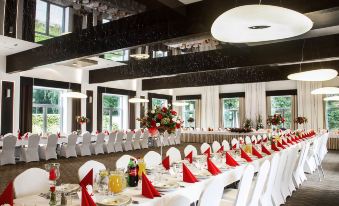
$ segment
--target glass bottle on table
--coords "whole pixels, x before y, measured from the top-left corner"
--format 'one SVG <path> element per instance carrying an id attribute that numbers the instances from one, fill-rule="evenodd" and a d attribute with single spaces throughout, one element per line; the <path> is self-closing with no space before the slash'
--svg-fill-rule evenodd
<path id="1" fill-rule="evenodd" d="M 128 166 L 128 183 L 129 187 L 136 187 L 138 184 L 138 179 L 137 166 L 133 158 L 131 158 L 129 163 Z"/>
<path id="2" fill-rule="evenodd" d="M 145 173 L 146 175 L 146 165 L 143 159 L 144 158 L 139 158 L 138 161 L 137 165 L 138 167 L 138 176 L 140 180 L 142 178 L 142 174 Z"/>

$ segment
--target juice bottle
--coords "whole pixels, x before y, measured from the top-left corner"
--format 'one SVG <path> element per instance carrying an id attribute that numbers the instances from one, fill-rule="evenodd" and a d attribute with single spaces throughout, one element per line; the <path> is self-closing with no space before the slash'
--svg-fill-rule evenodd
<path id="1" fill-rule="evenodd" d="M 141 178 L 143 173 L 147 174 L 146 173 L 146 165 L 143 159 L 144 158 L 139 158 L 138 161 L 138 175 L 140 180 Z"/>

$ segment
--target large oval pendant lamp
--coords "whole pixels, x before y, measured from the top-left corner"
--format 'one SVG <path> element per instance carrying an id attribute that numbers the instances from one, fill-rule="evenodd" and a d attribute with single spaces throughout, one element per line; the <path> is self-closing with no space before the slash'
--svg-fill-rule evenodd
<path id="1" fill-rule="evenodd" d="M 289 38 L 303 34 L 309 31 L 313 27 L 313 22 L 306 16 L 293 10 L 281 7 L 269 5 L 248 5 L 236 7 L 225 12 L 215 20 L 211 28 L 212 37 L 220 41 L 232 43 L 245 43 L 267 41 Z"/>
<path id="2" fill-rule="evenodd" d="M 339 96 L 330 96 L 332 97 L 327 97 L 323 99 L 326 101 L 339 101 Z"/>
<path id="3" fill-rule="evenodd" d="M 314 95 L 321 94 L 339 94 L 339 88 L 337 87 L 322 87 L 324 88 L 319 88 L 312 91 L 311 90 L 311 94 L 316 94 Z"/>
<path id="4" fill-rule="evenodd" d="M 83 99 L 87 98 L 87 95 L 79 92 L 73 92 L 71 91 L 69 92 L 64 93 L 60 96 L 68 98 L 74 98 Z"/>
<path id="5" fill-rule="evenodd" d="M 291 80 L 306 81 L 325 81 L 330 80 L 334 78 L 338 75 L 338 72 L 336 70 L 332 69 L 318 69 L 316 70 L 306 71 L 292 74 L 288 75 L 288 77 L 287 78 Z"/>

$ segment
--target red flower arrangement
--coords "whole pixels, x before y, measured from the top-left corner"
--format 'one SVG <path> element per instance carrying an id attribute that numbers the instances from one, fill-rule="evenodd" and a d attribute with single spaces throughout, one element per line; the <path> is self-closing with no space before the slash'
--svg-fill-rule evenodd
<path id="1" fill-rule="evenodd" d="M 305 117 L 297 117 L 294 121 L 295 123 L 300 124 L 304 124 L 308 122 L 308 119 Z"/>
<path id="2" fill-rule="evenodd" d="M 269 126 L 273 125 L 277 126 L 275 125 L 279 125 L 285 122 L 285 119 L 280 115 L 282 114 L 274 114 L 273 116 L 269 116 L 267 119 L 267 123 Z"/>
<path id="3" fill-rule="evenodd" d="M 78 116 L 76 119 L 79 124 L 83 124 L 89 122 L 89 118 L 88 118 L 84 116 Z"/>
<path id="4" fill-rule="evenodd" d="M 182 122 L 178 116 L 177 118 L 177 112 L 171 109 L 172 108 L 162 107 L 158 107 L 154 110 L 151 110 L 147 112 L 145 116 L 141 118 L 136 119 L 141 122 L 142 127 L 147 128 L 152 136 L 155 136 L 157 132 L 163 133 L 166 131 L 170 134 L 175 132 L 175 130 L 180 128 L 182 124 Z"/>

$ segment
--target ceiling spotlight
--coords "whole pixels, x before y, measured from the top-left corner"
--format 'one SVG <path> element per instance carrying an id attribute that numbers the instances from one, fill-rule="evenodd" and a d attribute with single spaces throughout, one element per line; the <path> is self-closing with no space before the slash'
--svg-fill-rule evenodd
<path id="1" fill-rule="evenodd" d="M 312 28 L 313 22 L 306 16 L 296 11 L 281 7 L 269 5 L 250 5 L 240 6 L 229 10 L 220 15 L 214 22 L 211 28 L 212 37 L 220 41 L 234 43 L 243 43 L 267 41 L 282 39 L 297 36 L 307 32 Z"/>
<path id="2" fill-rule="evenodd" d="M 327 97 L 323 99 L 326 101 L 339 101 L 339 96 L 330 96 L 332 97 Z"/>
<path id="3" fill-rule="evenodd" d="M 287 78 L 291 80 L 306 81 L 326 81 L 335 78 L 338 74 L 338 72 L 336 70 L 332 69 L 317 69 L 319 70 L 314 70 L 296 73 L 288 75 L 288 77 Z"/>
<path id="4" fill-rule="evenodd" d="M 339 88 L 337 87 L 326 87 L 322 88 L 316 89 L 311 92 L 311 94 L 339 94 Z"/>
<path id="5" fill-rule="evenodd" d="M 144 99 L 136 97 L 134 98 L 129 99 L 129 102 L 132 103 L 147 103 L 150 101 L 148 99 Z"/>

